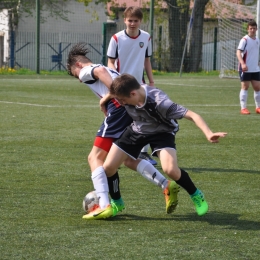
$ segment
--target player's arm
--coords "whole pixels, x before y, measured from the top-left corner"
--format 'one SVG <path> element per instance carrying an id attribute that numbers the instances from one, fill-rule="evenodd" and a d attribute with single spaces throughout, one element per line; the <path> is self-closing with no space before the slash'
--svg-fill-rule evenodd
<path id="1" fill-rule="evenodd" d="M 147 78 L 148 76 L 149 84 L 150 86 L 154 86 L 154 81 L 152 72 L 152 68 L 150 60 L 150 57 L 146 57 L 145 59 L 144 66 L 146 72 Z"/>
<path id="2" fill-rule="evenodd" d="M 112 83 L 112 78 L 105 67 L 101 66 L 94 68 L 93 73 L 94 73 L 94 77 L 97 79 L 98 79 L 109 89 Z"/>
<path id="3" fill-rule="evenodd" d="M 228 134 L 224 132 L 219 132 L 213 133 L 204 120 L 201 116 L 194 112 L 190 110 L 188 110 L 184 116 L 184 118 L 194 122 L 199 129 L 204 133 L 208 141 L 212 143 L 216 143 L 220 141 L 218 140 L 220 137 L 224 137 Z"/>
<path id="4" fill-rule="evenodd" d="M 236 54 L 238 60 L 241 65 L 243 71 L 247 71 L 248 69 L 246 63 L 244 61 L 242 56 L 243 52 L 242 50 L 237 49 Z"/>
<path id="5" fill-rule="evenodd" d="M 105 67 L 101 66 L 94 68 L 93 72 L 96 79 L 98 79 L 109 89 L 112 83 L 112 79 L 111 75 L 110 75 Z M 106 96 L 100 99 L 100 110 L 104 112 L 105 116 L 106 114 L 106 109 L 105 105 L 108 100 L 112 98 L 108 96 L 111 94 L 107 94 Z"/>
<path id="6" fill-rule="evenodd" d="M 112 69 L 116 70 L 115 64 L 116 60 L 117 59 L 113 59 L 108 57 L 108 61 L 107 66 L 108 67 Z"/>

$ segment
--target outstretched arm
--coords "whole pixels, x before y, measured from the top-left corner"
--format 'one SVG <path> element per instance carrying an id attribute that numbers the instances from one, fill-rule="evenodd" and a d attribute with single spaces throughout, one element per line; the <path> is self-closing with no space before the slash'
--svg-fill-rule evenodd
<path id="1" fill-rule="evenodd" d="M 197 127 L 201 129 L 201 130 L 205 135 L 208 141 L 212 143 L 217 143 L 220 141 L 218 140 L 220 137 L 224 137 L 228 134 L 225 132 L 219 132 L 213 133 L 201 116 L 190 110 L 188 110 L 184 117 L 185 118 L 194 122 L 197 126 Z"/>

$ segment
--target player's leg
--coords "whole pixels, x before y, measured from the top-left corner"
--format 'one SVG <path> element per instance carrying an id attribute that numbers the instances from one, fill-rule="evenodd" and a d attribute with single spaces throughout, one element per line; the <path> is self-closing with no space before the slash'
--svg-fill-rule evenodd
<path id="1" fill-rule="evenodd" d="M 146 160 L 139 160 L 141 159 L 133 160 L 132 158 L 128 157 L 124 164 L 129 168 L 140 173 L 146 179 L 160 187 L 163 191 L 165 197 L 166 205 L 166 213 L 168 214 L 172 213 L 175 209 L 178 203 L 178 201 L 177 194 L 179 190 L 179 186 L 175 183 L 177 182 L 167 180 L 152 164 Z"/>
<path id="2" fill-rule="evenodd" d="M 254 73 L 253 80 L 251 81 L 253 89 L 254 89 L 254 97 L 256 108 L 255 110 L 257 114 L 260 114 L 260 72 L 256 73 Z"/>
<path id="3" fill-rule="evenodd" d="M 245 115 L 250 114 L 250 112 L 247 108 L 248 91 L 250 84 L 250 73 L 245 73 L 240 71 L 239 73 L 241 84 L 241 89 L 239 95 L 239 97 L 241 109 L 240 113 Z"/>
<path id="4" fill-rule="evenodd" d="M 177 159 L 176 150 L 172 148 L 166 148 L 157 152 L 158 155 L 160 159 L 163 171 L 171 178 L 176 181 L 176 183 L 186 190 L 189 194 L 195 206 L 198 215 L 203 215 L 207 213 L 208 209 L 208 205 L 206 201 L 202 192 L 195 186 L 190 177 L 186 171 L 178 167 Z"/>
<path id="5" fill-rule="evenodd" d="M 142 149 L 140 154 L 139 155 L 139 159 L 143 159 L 146 160 L 153 165 L 157 165 L 157 162 L 150 156 L 148 152 L 149 146 L 149 144 L 145 145 Z"/>

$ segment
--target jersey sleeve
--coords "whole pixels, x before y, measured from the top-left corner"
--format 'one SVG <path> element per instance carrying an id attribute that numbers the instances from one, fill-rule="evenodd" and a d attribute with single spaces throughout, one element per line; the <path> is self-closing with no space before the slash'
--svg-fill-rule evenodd
<path id="1" fill-rule="evenodd" d="M 240 41 L 237 49 L 243 51 L 244 51 L 247 43 L 247 40 L 244 38 L 243 37 Z"/>
<path id="2" fill-rule="evenodd" d="M 146 57 L 151 57 L 152 55 L 152 44 L 151 37 L 149 37 L 147 49 L 146 53 Z"/>
<path id="3" fill-rule="evenodd" d="M 85 66 L 87 67 L 83 67 L 80 72 L 79 75 L 79 80 L 83 82 L 89 81 L 91 80 L 95 80 L 93 72 L 93 69 L 96 67 L 90 66 Z"/>
<path id="4" fill-rule="evenodd" d="M 116 59 L 118 57 L 117 52 L 117 48 L 118 44 L 117 37 L 116 35 L 113 35 L 110 40 L 110 41 L 107 51 L 107 57 L 114 59 Z"/>

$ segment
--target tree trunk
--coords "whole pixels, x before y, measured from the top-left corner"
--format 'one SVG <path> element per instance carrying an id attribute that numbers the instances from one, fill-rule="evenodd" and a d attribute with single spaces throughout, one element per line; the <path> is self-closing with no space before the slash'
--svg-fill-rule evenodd
<path id="1" fill-rule="evenodd" d="M 185 66 L 185 71 L 190 72 L 197 72 L 200 70 L 201 66 L 202 53 L 203 39 L 203 27 L 204 17 L 205 7 L 209 0 L 196 0 L 195 2 L 194 11 L 194 15 L 192 31 L 190 38 L 190 46 L 188 56 L 188 61 Z"/>
<path id="2" fill-rule="evenodd" d="M 180 69 L 181 62 L 187 31 L 187 23 L 189 16 L 189 6 L 190 0 L 183 0 L 180 7 L 178 4 L 179 0 L 167 0 L 168 5 L 169 9 L 169 19 L 168 23 L 169 31 L 169 66 L 166 70 L 173 72 L 178 72 Z"/>

